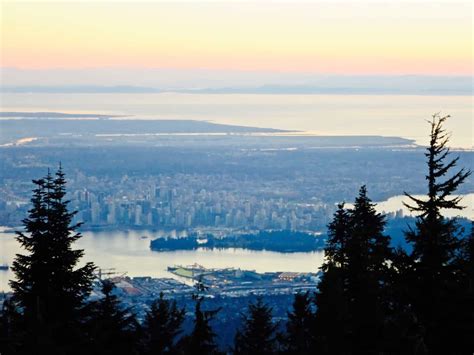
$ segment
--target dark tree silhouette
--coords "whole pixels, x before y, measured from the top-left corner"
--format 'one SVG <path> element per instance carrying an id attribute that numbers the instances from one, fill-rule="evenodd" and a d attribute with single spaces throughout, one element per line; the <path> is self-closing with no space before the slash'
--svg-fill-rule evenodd
<path id="1" fill-rule="evenodd" d="M 390 238 L 383 234 L 385 224 L 384 216 L 376 212 L 375 206 L 368 197 L 366 187 L 362 185 L 352 210 L 345 211 L 341 204 L 335 214 L 333 222 L 328 226 L 328 243 L 326 259 L 321 269 L 323 273 L 316 297 L 317 312 L 316 313 L 317 341 L 322 352 L 334 354 L 352 352 L 369 354 L 378 352 L 383 346 L 385 312 L 384 308 L 385 286 L 389 278 L 389 261 L 393 253 L 389 246 Z"/>
<path id="2" fill-rule="evenodd" d="M 4 299 L 0 300 L 1 304 L 0 313 L 0 354 L 8 355 L 18 353 L 21 348 L 19 341 L 20 342 L 24 335 L 23 330 L 19 327 L 21 323 L 20 318 L 21 316 L 17 308 L 10 298 L 6 299 L 4 294 Z"/>
<path id="3" fill-rule="evenodd" d="M 294 296 L 293 308 L 292 312 L 288 312 L 288 321 L 286 327 L 286 334 L 285 338 L 286 348 L 286 352 L 290 354 L 309 354 L 315 345 L 314 337 L 315 335 L 315 320 L 313 308 L 313 301 L 309 293 L 299 293 Z"/>
<path id="4" fill-rule="evenodd" d="M 324 250 L 325 254 L 325 261 L 321 268 L 324 271 L 331 267 L 336 267 L 341 269 L 347 271 L 348 256 L 347 253 L 347 246 L 349 242 L 351 230 L 351 220 L 349 211 L 344 208 L 344 203 L 338 205 L 338 208 L 335 213 L 333 221 L 328 226 L 328 238 L 326 246 Z"/>
<path id="5" fill-rule="evenodd" d="M 82 267 L 76 267 L 79 260 L 83 255 L 83 250 L 73 250 L 71 245 L 82 236 L 76 232 L 79 225 L 70 225 L 74 212 L 68 212 L 65 187 L 66 183 L 63 171 L 60 166 L 54 177 L 49 172 L 45 178 L 32 181 L 37 187 L 33 190 L 32 205 L 28 218 L 23 221 L 26 232 L 17 232 L 17 240 L 26 251 L 26 255 L 16 255 L 12 268 L 17 278 L 9 283 L 14 291 L 13 300 L 22 312 L 23 345 L 19 352 L 32 353 L 74 353 L 79 351 L 82 338 L 80 330 L 80 312 L 91 289 L 94 267 L 92 263 L 88 263 Z"/>
<path id="6" fill-rule="evenodd" d="M 272 308 L 263 302 L 262 298 L 258 297 L 255 303 L 249 305 L 248 313 L 243 315 L 243 324 L 241 329 L 237 333 L 235 337 L 235 344 L 234 353 L 238 355 L 248 355 L 259 354 L 264 355 L 271 354 L 275 354 L 277 350 L 277 341 L 276 332 L 277 324 L 272 323 Z"/>
<path id="7" fill-rule="evenodd" d="M 196 284 L 196 291 L 192 298 L 195 300 L 194 325 L 192 333 L 183 338 L 179 345 L 183 354 L 204 355 L 220 354 L 216 342 L 215 343 L 216 334 L 212 329 L 210 322 L 215 318 L 220 309 L 204 310 L 202 308 L 203 302 L 205 298 L 204 295 L 207 289 L 207 288 L 203 283 L 200 278 Z"/>
<path id="8" fill-rule="evenodd" d="M 461 247 L 460 231 L 455 219 L 447 219 L 442 216 L 442 209 L 462 209 L 461 198 L 452 196 L 460 185 L 467 179 L 471 172 L 461 169 L 453 173 L 452 170 L 457 164 L 459 157 L 446 161 L 450 152 L 447 146 L 449 135 L 442 126 L 449 116 L 442 117 L 438 114 L 434 114 L 430 123 L 430 142 L 426 152 L 428 171 L 426 178 L 428 185 L 427 199 L 420 199 L 406 193 L 411 201 L 407 206 L 411 211 L 419 213 L 415 228 L 409 230 L 406 234 L 406 239 L 414 247 L 411 256 L 413 266 L 412 275 L 406 275 L 406 279 L 411 281 L 410 287 L 413 305 L 417 315 L 426 328 L 426 334 L 425 338 L 429 351 L 433 353 L 451 353 L 458 339 L 455 315 L 457 305 L 452 296 L 456 293 L 456 257 Z"/>
<path id="9" fill-rule="evenodd" d="M 178 309 L 176 302 L 165 299 L 163 293 L 161 293 L 158 299 L 154 301 L 146 315 L 143 325 L 143 344 L 145 349 L 145 353 L 150 354 L 169 354 L 176 353 L 175 342 L 176 338 L 181 332 L 181 328 L 185 315 L 185 309 Z"/>
<path id="10" fill-rule="evenodd" d="M 473 294 L 474 292 L 474 220 L 471 223 L 471 231 L 469 235 L 463 242 L 461 257 L 461 269 L 463 273 L 462 276 L 465 283 L 465 288 L 468 293 Z"/>
<path id="11" fill-rule="evenodd" d="M 347 247 L 348 266 L 347 271 L 347 287 L 352 330 L 352 349 L 356 352 L 369 354 L 377 352 L 380 346 L 380 341 L 383 337 L 384 312 L 383 308 L 385 287 L 389 274 L 389 262 L 392 252 L 389 246 L 390 238 L 383 234 L 385 223 L 384 216 L 376 212 L 375 206 L 367 196 L 366 186 L 362 186 L 358 196 L 355 201 L 354 208 L 350 213 L 351 222 L 350 237 Z"/>
<path id="12" fill-rule="evenodd" d="M 474 337 L 471 335 L 474 334 L 474 222 L 471 222 L 471 233 L 462 241 L 461 250 L 455 263 L 457 280 L 455 290 L 450 290 L 452 309 L 453 314 L 451 315 L 452 321 L 450 323 L 452 326 L 451 333 L 456 344 L 451 349 L 459 353 L 472 353 L 474 350 Z"/>
<path id="13" fill-rule="evenodd" d="M 137 353 L 137 333 L 138 323 L 134 315 L 130 309 L 122 307 L 119 299 L 114 293 L 115 286 L 113 282 L 109 280 L 102 280 L 102 289 L 103 297 L 89 305 L 89 311 L 90 317 L 86 323 L 86 327 L 90 343 L 90 347 L 87 353 L 96 354 L 132 354 Z"/>
<path id="14" fill-rule="evenodd" d="M 423 355 L 428 354 L 424 338 L 425 331 L 416 314 L 410 301 L 410 296 L 411 292 L 409 279 L 413 273 L 413 264 L 411 258 L 403 248 L 397 248 L 393 253 L 389 279 L 386 286 L 385 300 L 385 312 L 386 310 L 384 349 L 388 354 L 404 354 Z"/>
<path id="15" fill-rule="evenodd" d="M 347 286 L 348 264 L 347 246 L 349 242 L 350 234 L 350 213 L 344 208 L 344 204 L 339 204 L 333 220 L 328 226 L 328 235 L 327 246 L 325 249 L 325 260 L 321 268 L 322 275 L 318 286 L 318 290 L 315 295 L 315 302 L 317 309 L 315 316 L 315 329 L 316 347 L 321 354 L 345 354 L 350 347 L 349 340 L 349 322 Z"/>

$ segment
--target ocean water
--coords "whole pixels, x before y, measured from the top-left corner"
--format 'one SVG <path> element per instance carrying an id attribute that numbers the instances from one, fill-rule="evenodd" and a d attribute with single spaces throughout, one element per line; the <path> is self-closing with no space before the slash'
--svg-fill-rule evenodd
<path id="1" fill-rule="evenodd" d="M 199 264 L 208 268 L 224 268 L 231 267 L 260 272 L 283 271 L 306 272 L 317 272 L 323 261 L 324 252 L 290 253 L 281 253 L 266 251 L 255 251 L 240 249 L 210 250 L 202 249 L 186 251 L 155 252 L 150 250 L 149 246 L 152 239 L 157 237 L 158 233 L 154 233 L 150 231 L 104 231 L 102 232 L 84 232 L 82 237 L 74 247 L 84 249 L 85 255 L 81 262 L 92 261 L 99 267 L 104 269 L 113 268 L 119 273 L 125 273 L 130 276 L 175 277 L 167 271 L 167 266 Z M 0 232 L 0 264 L 7 263 L 11 265 L 17 253 L 24 253 L 19 244 L 15 239 L 15 234 Z M 10 290 L 8 282 L 13 276 L 11 269 L 7 271 L 0 271 L 0 292 Z"/>
<path id="2" fill-rule="evenodd" d="M 401 210 L 404 216 L 416 216 L 416 213 L 411 212 L 408 208 L 403 205 L 403 202 L 410 204 L 412 204 L 409 198 L 403 195 L 398 196 L 394 196 L 386 200 L 387 201 L 377 202 L 376 210 L 381 213 L 392 213 Z M 461 195 L 462 199 L 460 205 L 466 207 L 461 210 L 455 210 L 451 209 L 447 210 L 442 210 L 443 216 L 450 218 L 461 217 L 470 219 L 474 221 L 474 193 L 469 193 L 471 194 Z M 422 200 L 426 199 L 426 196 L 420 195 L 415 195 L 414 197 Z"/>
<path id="3" fill-rule="evenodd" d="M 94 113 L 127 115 L 131 118 L 150 119 L 183 119 L 202 120 L 230 124 L 304 131 L 322 135 L 373 135 L 396 136 L 414 139 L 419 144 L 427 144 L 429 129 L 427 121 L 436 111 L 452 117 L 446 124 L 447 130 L 452 132 L 451 147 L 473 149 L 474 129 L 472 115 L 472 96 L 428 96 L 406 95 L 278 95 L 256 94 L 184 94 L 172 93 L 150 94 L 20 94 L 2 93 L 0 97 L 1 111 L 50 111 L 72 113 Z"/>

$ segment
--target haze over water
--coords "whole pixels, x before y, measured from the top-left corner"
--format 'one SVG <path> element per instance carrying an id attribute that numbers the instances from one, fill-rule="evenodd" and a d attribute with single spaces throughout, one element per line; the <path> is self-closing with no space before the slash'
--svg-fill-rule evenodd
<path id="1" fill-rule="evenodd" d="M 167 266 L 182 265 L 186 266 L 197 263 L 208 268 L 226 268 L 231 267 L 260 272 L 288 271 L 301 272 L 317 272 L 323 261 L 323 252 L 280 253 L 267 251 L 254 251 L 242 249 L 207 250 L 203 249 L 184 251 L 156 252 L 149 250 L 150 240 L 158 236 L 160 232 L 142 231 L 135 231 L 119 231 L 85 232 L 75 247 L 84 249 L 85 253 L 83 262 L 92 261 L 99 267 L 104 269 L 113 268 L 119 273 L 125 273 L 129 276 L 148 276 L 166 278 L 175 277 L 167 271 Z M 7 263 L 11 266 L 16 253 L 24 254 L 25 252 L 16 241 L 14 233 L 3 233 L 0 226 L 0 263 Z M 0 271 L 0 292 L 11 290 L 7 281 L 14 276 L 11 269 L 7 271 Z"/>
<path id="2" fill-rule="evenodd" d="M 451 118 L 446 124 L 446 129 L 452 133 L 451 146 L 457 148 L 472 149 L 474 134 L 472 120 L 472 96 L 368 95 L 305 95 L 269 94 L 192 94 L 170 93 L 142 94 L 95 94 L 1 93 L 0 98 L 2 105 L 2 111 L 47 111 L 71 113 L 88 113 L 130 115 L 129 118 L 150 119 L 181 119 L 202 120 L 228 124 L 304 131 L 320 135 L 373 135 L 396 136 L 414 139 L 417 144 L 426 145 L 427 141 L 428 126 L 426 121 L 432 113 L 450 114 Z"/>

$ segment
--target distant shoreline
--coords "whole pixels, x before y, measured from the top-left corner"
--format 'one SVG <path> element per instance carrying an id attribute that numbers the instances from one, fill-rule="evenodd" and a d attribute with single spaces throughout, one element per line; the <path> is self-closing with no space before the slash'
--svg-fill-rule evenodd
<path id="1" fill-rule="evenodd" d="M 307 86 L 275 85 L 266 85 L 255 87 L 223 87 L 195 89 L 180 89 L 132 86 L 78 86 L 0 86 L 0 93 L 7 94 L 123 94 L 155 94 L 212 95 L 359 95 L 363 96 L 370 95 L 384 96 L 389 95 L 423 96 L 471 96 L 472 92 L 468 86 L 453 89 L 449 90 L 444 87 L 424 88 L 417 88 L 397 87 L 393 88 L 344 86 L 344 87 Z"/>
<path id="2" fill-rule="evenodd" d="M 161 231 L 181 233 L 187 230 L 183 229 L 165 228 L 155 229 L 157 228 L 150 228 L 150 226 L 125 226 L 121 227 L 115 226 L 90 226 L 86 227 L 80 227 L 77 231 L 81 233 L 86 232 L 116 232 L 139 231 L 157 233 Z M 24 232 L 24 227 L 6 226 L 2 226 L 0 229 L 0 233 L 13 234 L 17 232 L 17 231 Z"/>

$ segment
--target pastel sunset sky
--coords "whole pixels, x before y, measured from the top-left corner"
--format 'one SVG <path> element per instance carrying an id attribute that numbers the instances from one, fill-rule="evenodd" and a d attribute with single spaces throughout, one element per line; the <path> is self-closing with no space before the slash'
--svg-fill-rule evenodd
<path id="1" fill-rule="evenodd" d="M 263 1 L 251 2 L 243 1 L 185 2 L 87 1 L 77 2 L 7 1 L 2 2 L 1 47 L 1 67 L 30 71 L 102 69 L 167 69 L 239 71 L 292 73 L 314 73 L 344 75 L 404 75 L 409 74 L 470 76 L 472 71 L 472 7 L 470 2 L 440 1 L 316 1 L 289 3 Z"/>

